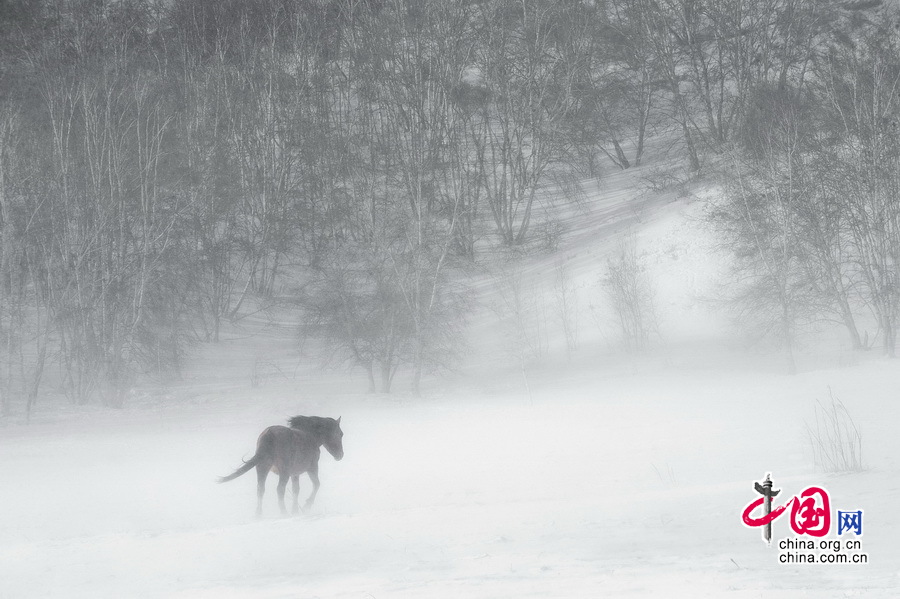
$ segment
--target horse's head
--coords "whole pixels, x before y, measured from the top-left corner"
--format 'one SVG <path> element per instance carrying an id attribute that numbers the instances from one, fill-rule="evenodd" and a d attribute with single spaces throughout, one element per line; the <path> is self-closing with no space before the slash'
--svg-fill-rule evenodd
<path id="1" fill-rule="evenodd" d="M 340 427 L 341 418 L 340 417 L 332 422 L 323 444 L 327 451 L 338 461 L 342 459 L 344 454 L 343 450 L 342 441 L 343 433 Z"/>

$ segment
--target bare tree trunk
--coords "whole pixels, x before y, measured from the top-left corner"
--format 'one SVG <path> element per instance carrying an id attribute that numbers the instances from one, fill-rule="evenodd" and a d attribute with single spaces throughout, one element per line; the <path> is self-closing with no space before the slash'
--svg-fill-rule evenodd
<path id="1" fill-rule="evenodd" d="M 376 389 L 376 383 L 374 373 L 374 366 L 372 361 L 364 362 L 364 367 L 366 371 L 368 380 L 368 393 L 375 393 Z"/>

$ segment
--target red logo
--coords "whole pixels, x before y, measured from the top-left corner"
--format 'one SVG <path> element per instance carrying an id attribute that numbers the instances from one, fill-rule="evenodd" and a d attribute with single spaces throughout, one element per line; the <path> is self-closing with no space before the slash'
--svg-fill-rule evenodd
<path id="1" fill-rule="evenodd" d="M 763 495 L 749 504 L 743 511 L 742 518 L 744 524 L 750 527 L 765 527 L 765 533 L 764 537 L 767 542 L 771 542 L 771 523 L 782 515 L 790 505 L 791 509 L 790 523 L 793 531 L 799 535 L 807 535 L 815 537 L 823 537 L 829 533 L 831 525 L 831 512 L 829 496 L 825 490 L 816 486 L 809 487 L 777 508 L 772 509 L 772 498 L 778 494 L 781 490 L 772 490 L 772 479 L 768 476 L 762 484 L 756 482 L 755 489 Z M 764 515 L 754 518 L 753 513 L 759 506 L 764 506 Z"/>
<path id="2" fill-rule="evenodd" d="M 791 528 L 798 534 L 806 534 L 816 537 L 821 537 L 827 535 L 830 529 L 831 522 L 829 497 L 826 491 L 819 487 L 809 487 L 801 493 L 799 497 L 795 497 L 788 503 L 793 503 L 791 515 Z"/>

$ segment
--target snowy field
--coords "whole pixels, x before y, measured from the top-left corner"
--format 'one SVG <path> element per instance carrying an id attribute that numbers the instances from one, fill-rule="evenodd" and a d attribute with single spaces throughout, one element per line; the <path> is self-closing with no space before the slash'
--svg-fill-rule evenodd
<path id="1" fill-rule="evenodd" d="M 900 532 L 895 510 L 900 503 L 898 362 L 847 351 L 827 333 L 811 334 L 797 356 L 801 373 L 789 377 L 777 352 L 743 342 L 744 336 L 708 300 L 718 293 L 716 251 L 695 232 L 703 203 L 666 200 L 642 211 L 622 212 L 623 198 L 606 192 L 592 206 L 596 229 L 574 229 L 559 253 L 530 262 L 527 272 L 547 307 L 546 327 L 553 329 L 553 285 L 540 276 L 565 262 L 579 301 L 579 349 L 566 357 L 556 333 L 547 333 L 546 359 L 523 372 L 501 349 L 500 321 L 490 306 L 488 275 L 470 325 L 470 352 L 456 373 L 426 380 L 424 398 L 408 397 L 401 379 L 393 396 L 357 394 L 366 385 L 360 373 L 318 373 L 298 356 L 290 327 L 233 333 L 217 346 L 204 347 L 178 384 L 141 386 L 122 411 L 44 407 L 27 426 L 14 418 L 0 426 L 0 597 L 323 597 L 372 598 L 393 597 L 900 597 Z M 780 564 L 778 547 L 766 548 L 758 531 L 743 526 L 740 513 L 757 496 L 752 487 L 769 471 L 786 497 L 814 485 L 827 488 L 835 509 L 865 510 L 863 545 L 868 564 Z M 323 451 L 320 493 L 311 511 L 298 517 L 280 518 L 271 476 L 262 519 L 255 518 L 255 478 L 252 473 L 221 486 L 213 482 L 252 455 L 259 431 L 296 413 L 343 417 L 345 458 L 338 463 Z M 657 290 L 659 336 L 649 352 L 625 355 L 615 350 L 616 328 L 603 325 L 602 293 L 596 285 L 615 240 L 591 233 L 626 219 Z M 830 391 L 843 401 L 862 433 L 864 472 L 836 475 L 816 471 L 806 426 L 814 422 L 816 401 L 828 401 Z M 785 517 L 774 523 L 774 539 L 793 536 Z M 304 476 L 301 497 L 310 491 Z"/>

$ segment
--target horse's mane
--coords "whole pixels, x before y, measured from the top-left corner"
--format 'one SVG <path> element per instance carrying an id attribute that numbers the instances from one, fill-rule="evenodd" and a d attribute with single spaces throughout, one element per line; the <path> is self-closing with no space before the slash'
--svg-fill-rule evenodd
<path id="1" fill-rule="evenodd" d="M 331 418 L 312 416 L 306 416 L 298 415 L 288 419 L 289 426 L 295 429 L 312 433 L 318 435 L 324 435 L 330 432 L 334 426 L 335 420 Z"/>

